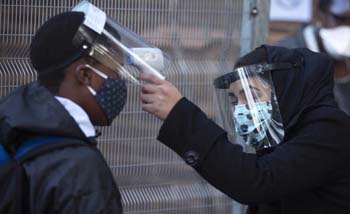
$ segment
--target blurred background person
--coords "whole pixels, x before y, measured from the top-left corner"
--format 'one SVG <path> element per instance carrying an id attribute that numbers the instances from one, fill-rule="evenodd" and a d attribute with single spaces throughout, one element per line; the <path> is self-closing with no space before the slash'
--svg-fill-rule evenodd
<path id="1" fill-rule="evenodd" d="M 307 24 L 300 27 L 295 33 L 276 42 L 271 42 L 275 45 L 291 48 L 305 47 L 315 52 L 323 52 L 328 54 L 334 61 L 335 67 L 334 80 L 335 80 L 334 87 L 334 94 L 339 107 L 349 115 L 350 113 L 350 101 L 349 97 L 350 91 L 350 0 L 320 0 L 315 2 L 315 10 L 316 14 L 314 23 Z M 300 11 L 294 11 L 297 13 Z"/>

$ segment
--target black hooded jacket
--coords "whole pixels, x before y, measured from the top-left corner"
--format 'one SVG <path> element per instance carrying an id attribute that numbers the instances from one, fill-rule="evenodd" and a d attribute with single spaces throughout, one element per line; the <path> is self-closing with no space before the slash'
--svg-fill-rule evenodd
<path id="1" fill-rule="evenodd" d="M 46 136 L 65 137 L 79 139 L 90 146 L 70 147 L 55 150 L 39 156 L 24 163 L 24 167 L 28 178 L 29 194 L 23 198 L 29 203 L 29 210 L 27 213 L 37 214 L 42 213 L 79 213 L 83 214 L 110 213 L 122 213 L 121 201 L 120 194 L 115 183 L 112 175 L 107 165 L 99 151 L 95 148 L 96 144 L 93 140 L 87 139 L 76 123 L 61 104 L 42 86 L 35 82 L 17 89 L 8 96 L 1 100 L 0 105 L 0 142 L 9 150 L 14 150 L 25 140 L 37 136 Z"/>
<path id="2" fill-rule="evenodd" d="M 226 132 L 210 120 L 206 116 L 201 110 L 185 98 L 181 99 L 172 110 L 161 128 L 158 139 L 176 152 L 201 175 L 213 185 L 234 199 L 249 206 L 248 213 L 255 214 L 311 214 L 341 214 L 350 213 L 350 141 L 349 137 L 350 125 L 350 120 L 337 106 L 332 93 L 333 81 L 333 67 L 330 58 L 323 54 L 317 54 L 305 49 L 292 49 L 264 46 L 268 56 L 268 63 L 283 62 L 293 62 L 303 59 L 303 66 L 298 69 L 284 70 L 277 70 L 272 72 L 272 77 L 279 105 L 285 132 L 284 140 L 270 152 L 260 155 L 244 153 L 240 145 L 230 143 L 227 138 Z"/>

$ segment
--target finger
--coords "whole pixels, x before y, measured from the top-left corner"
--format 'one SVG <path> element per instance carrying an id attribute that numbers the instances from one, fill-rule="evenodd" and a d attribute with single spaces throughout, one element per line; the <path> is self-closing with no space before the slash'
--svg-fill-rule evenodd
<path id="1" fill-rule="evenodd" d="M 165 81 L 166 80 L 162 80 L 156 76 L 147 72 L 141 72 L 139 76 L 139 79 L 153 84 L 160 85 L 164 83 Z"/>
<path id="2" fill-rule="evenodd" d="M 141 94 L 140 98 L 143 104 L 144 103 L 150 103 L 148 104 L 153 103 L 154 103 L 154 96 L 149 94 Z"/>
<path id="3" fill-rule="evenodd" d="M 153 104 L 142 104 L 142 109 L 147 112 L 152 113 L 154 113 L 156 110 Z"/>
<path id="4" fill-rule="evenodd" d="M 150 93 L 155 93 L 159 90 L 157 86 L 150 84 L 144 84 L 142 87 L 142 93 L 147 93 L 152 94 Z"/>

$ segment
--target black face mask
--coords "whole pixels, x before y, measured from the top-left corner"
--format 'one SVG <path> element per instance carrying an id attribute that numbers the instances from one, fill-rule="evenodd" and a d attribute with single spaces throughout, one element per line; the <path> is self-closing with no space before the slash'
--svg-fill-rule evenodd
<path id="1" fill-rule="evenodd" d="M 101 77 L 105 79 L 103 84 L 100 89 L 96 92 L 92 87 L 88 86 L 89 91 L 94 95 L 97 102 L 103 111 L 107 119 L 108 125 L 110 125 L 115 118 L 123 109 L 126 103 L 127 97 L 127 88 L 125 80 L 117 80 L 109 77 L 105 74 L 97 69 L 89 65 L 85 65 Z"/>

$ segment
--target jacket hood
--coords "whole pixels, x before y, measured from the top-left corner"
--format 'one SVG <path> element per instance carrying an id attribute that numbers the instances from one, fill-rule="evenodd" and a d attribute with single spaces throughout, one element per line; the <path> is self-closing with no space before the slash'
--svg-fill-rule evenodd
<path id="1" fill-rule="evenodd" d="M 51 135 L 63 137 L 72 137 L 82 139 L 86 139 L 84 134 L 80 129 L 74 120 L 65 109 L 46 88 L 42 86 L 37 82 L 32 83 L 18 88 L 15 91 L 0 101 L 0 143 L 7 146 L 13 142 L 19 142 L 23 136 L 47 135 Z"/>
<path id="2" fill-rule="evenodd" d="M 336 107 L 337 105 L 334 99 L 333 92 L 333 64 L 331 59 L 327 55 L 313 52 L 305 48 L 294 49 L 290 49 L 279 47 L 263 46 L 266 50 L 269 63 L 284 62 L 291 62 L 289 63 L 301 62 L 301 66 L 295 68 L 290 70 L 277 70 L 272 72 L 272 77 L 285 131 L 288 132 L 289 129 L 294 126 L 303 114 L 307 112 L 319 109 L 321 107 Z"/>

